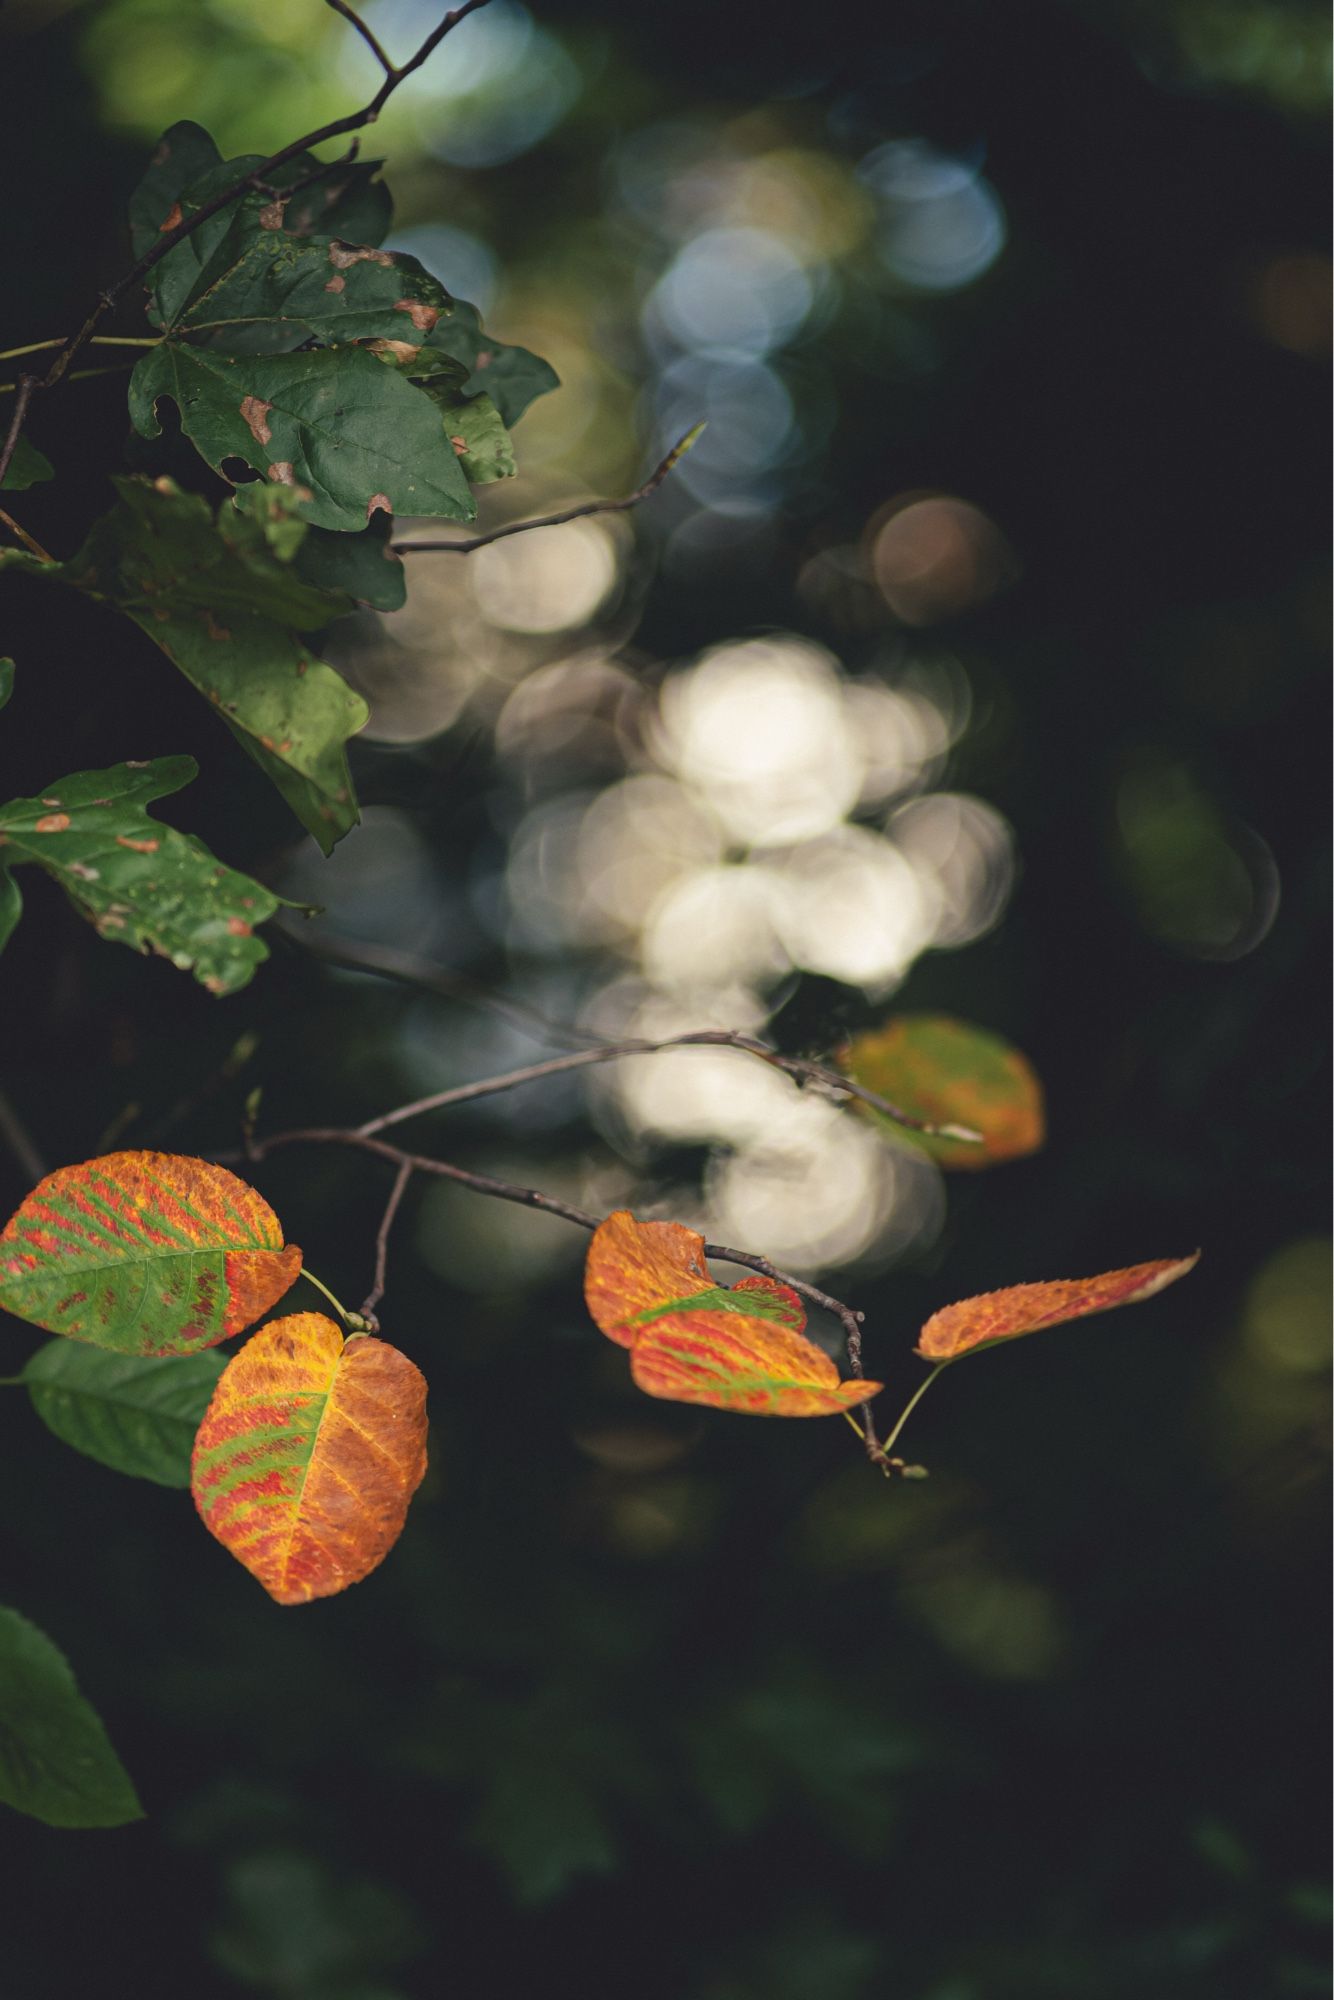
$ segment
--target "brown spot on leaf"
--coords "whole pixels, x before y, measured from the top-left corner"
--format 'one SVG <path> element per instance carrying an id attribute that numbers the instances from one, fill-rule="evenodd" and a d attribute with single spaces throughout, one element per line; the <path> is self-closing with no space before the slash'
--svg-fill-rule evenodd
<path id="1" fill-rule="evenodd" d="M 457 455 L 461 457 L 467 454 L 468 448 L 467 440 L 459 435 L 451 435 L 450 441 Z"/>
<path id="2" fill-rule="evenodd" d="M 285 208 L 291 197 L 287 196 L 277 199 L 261 208 L 258 213 L 258 220 L 261 228 L 272 231 L 279 231 L 283 228 Z"/>
<path id="3" fill-rule="evenodd" d="M 396 302 L 393 309 L 409 315 L 415 328 L 421 333 L 429 333 L 436 324 L 440 316 L 439 309 L 424 303 L 408 299 L 403 299 Z"/>
<path id="4" fill-rule="evenodd" d="M 95 868 L 81 862 L 75 861 L 67 864 L 68 872 L 83 880 L 92 881 L 99 879 L 100 871 Z M 0 836 L 1 841 L 4 836 Z"/>
<path id="5" fill-rule="evenodd" d="M 40 833 L 51 833 L 63 831 L 69 828 L 71 822 L 68 814 L 62 812 L 46 815 L 36 821 L 34 830 Z"/>
<path id="6" fill-rule="evenodd" d="M 367 505 L 367 518 L 368 522 L 376 512 L 381 511 L 392 514 L 392 503 L 387 495 L 381 492 L 372 495 Z"/>
<path id="7" fill-rule="evenodd" d="M 262 445 L 271 439 L 271 428 L 266 420 L 273 404 L 249 394 L 240 404 L 240 413 L 255 440 Z"/>
<path id="8" fill-rule="evenodd" d="M 477 354 L 475 362 L 475 368 L 480 371 L 488 367 L 494 358 L 493 352 L 485 349 Z"/>
<path id="9" fill-rule="evenodd" d="M 167 233 L 179 226 L 183 218 L 181 203 L 178 199 L 173 204 L 163 221 L 159 226 L 159 233 Z"/>
<path id="10" fill-rule="evenodd" d="M 232 637 L 230 630 L 217 622 L 214 618 L 212 612 L 206 609 L 203 614 L 209 638 L 215 641 L 228 641 Z"/>
<path id="11" fill-rule="evenodd" d="M 49 808 L 59 808 L 61 804 L 60 798 L 55 797 L 43 797 L 40 803 Z"/>
<path id="12" fill-rule="evenodd" d="M 415 360 L 421 352 L 420 346 L 405 342 L 380 338 L 365 343 L 369 350 L 377 354 L 390 356 L 397 365 L 406 366 Z"/>
<path id="13" fill-rule="evenodd" d="M 382 250 L 348 245 L 336 241 L 330 244 L 329 261 L 338 270 L 345 270 L 361 261 L 368 261 L 384 266 L 392 266 L 393 257 Z"/>
<path id="14" fill-rule="evenodd" d="M 233 917 L 227 921 L 227 929 L 229 934 L 235 936 L 248 936 L 252 934 L 252 926 L 242 919 Z"/>
<path id="15" fill-rule="evenodd" d="M 340 293 L 345 289 L 346 279 L 340 275 L 336 275 L 322 288 L 329 293 Z"/>
<path id="16" fill-rule="evenodd" d="M 158 839 L 137 840 L 131 837 L 120 835 L 116 835 L 116 844 L 133 851 L 146 854 L 157 852 L 159 845 Z"/>
<path id="17" fill-rule="evenodd" d="M 288 486 L 295 486 L 294 468 L 291 462 L 279 461 L 269 465 L 267 469 L 267 476 L 272 482 Z"/>
<path id="18" fill-rule="evenodd" d="M 124 918 L 107 912 L 100 916 L 96 921 L 94 927 L 100 934 L 110 931 L 122 929 L 126 926 Z"/>

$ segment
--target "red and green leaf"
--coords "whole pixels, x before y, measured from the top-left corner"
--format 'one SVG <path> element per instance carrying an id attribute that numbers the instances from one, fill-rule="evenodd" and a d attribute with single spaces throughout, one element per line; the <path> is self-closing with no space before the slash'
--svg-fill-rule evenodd
<path id="1" fill-rule="evenodd" d="M 301 1251 L 284 1243 L 280 1221 L 258 1193 L 224 1168 L 205 1161 L 154 1152 L 119 1152 L 49 1174 L 26 1198 L 0 1236 L 0 1306 L 34 1325 L 117 1352 L 138 1355 L 186 1354 L 214 1345 L 252 1324 L 288 1290 L 301 1269 Z"/>
<path id="2" fill-rule="evenodd" d="M 608 1337 L 631 1350 L 631 1373 L 638 1387 L 652 1396 L 752 1414 L 795 1417 L 832 1414 L 868 1400 L 882 1385 L 864 1380 L 841 1381 L 831 1357 L 803 1334 L 807 1317 L 792 1289 L 760 1275 L 728 1288 L 717 1283 L 705 1263 L 703 1238 L 680 1224 L 638 1221 L 626 1210 L 608 1217 L 593 1235 L 586 1264 L 585 1295 L 593 1320 Z"/>
<path id="3" fill-rule="evenodd" d="M 856 1037 L 838 1055 L 839 1066 L 856 1082 L 892 1102 L 914 1118 L 935 1126 L 956 1125 L 981 1134 L 981 1143 L 919 1134 L 868 1110 L 889 1134 L 922 1150 L 946 1169 L 975 1170 L 1032 1153 L 1045 1142 L 1045 1122 L 1042 1086 L 1024 1054 L 996 1035 L 945 1015 L 909 1014 L 896 1017 L 882 1029 Z"/>
<path id="4" fill-rule="evenodd" d="M 225 1369 L 196 1438 L 190 1484 L 204 1525 L 280 1604 L 295 1604 L 341 1592 L 373 1571 L 397 1541 L 427 1463 L 426 1381 L 414 1364 L 388 1343 L 363 1335 L 346 1340 L 332 1321 L 319 1313 L 300 1313 L 272 1322 L 251 1338 Z"/>
<path id="5" fill-rule="evenodd" d="M 932 1362 L 952 1361 L 983 1346 L 992 1345 L 1070 1320 L 1103 1312 L 1149 1298 L 1193 1269 L 1200 1256 L 1198 1251 L 1185 1258 L 1158 1260 L 1077 1280 L 1061 1280 L 1019 1285 L 958 1302 L 934 1314 L 922 1329 L 915 1351 Z"/>

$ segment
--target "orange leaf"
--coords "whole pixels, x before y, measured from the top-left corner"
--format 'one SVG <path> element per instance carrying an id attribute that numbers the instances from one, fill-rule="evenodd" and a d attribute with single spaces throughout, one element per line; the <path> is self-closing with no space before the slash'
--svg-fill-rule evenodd
<path id="1" fill-rule="evenodd" d="M 301 1270 L 301 1251 L 285 1245 L 279 1219 L 255 1190 L 219 1165 L 183 1156 L 128 1150 L 57 1170 L 33 1188 L 0 1236 L 0 1306 L 40 1327 L 119 1352 L 141 1355 L 183 1354 L 210 1346 L 251 1325 L 290 1288 Z"/>
<path id="2" fill-rule="evenodd" d="M 935 1126 L 957 1125 L 980 1133 L 980 1143 L 918 1134 L 862 1105 L 889 1136 L 924 1151 L 945 1169 L 976 1170 L 1034 1152 L 1045 1142 L 1045 1120 L 1041 1084 L 1022 1052 L 990 1032 L 945 1015 L 907 1014 L 895 1017 L 884 1028 L 855 1037 L 836 1057 L 840 1068 L 861 1085 L 890 1100 L 913 1117 Z"/>
<path id="3" fill-rule="evenodd" d="M 932 1316 L 922 1329 L 915 1351 L 935 1363 L 954 1360 L 980 1347 L 1008 1340 L 1067 1320 L 1099 1313 L 1146 1299 L 1188 1273 L 1199 1260 L 1199 1251 L 1185 1258 L 1153 1261 L 1079 1280 L 1051 1281 L 1016 1286 L 951 1304 Z"/>
<path id="4" fill-rule="evenodd" d="M 828 1415 L 869 1399 L 882 1385 L 862 1380 L 842 1382 L 831 1358 L 804 1335 L 805 1312 L 793 1290 L 760 1275 L 728 1288 L 717 1283 L 704 1260 L 704 1238 L 680 1224 L 637 1221 L 627 1210 L 609 1216 L 594 1233 L 586 1263 L 585 1294 L 591 1315 L 604 1333 L 631 1350 L 631 1371 L 636 1384 L 649 1395 L 752 1414 L 791 1416 Z"/>
<path id="5" fill-rule="evenodd" d="M 382 1561 L 402 1531 L 410 1501 L 426 1470 L 426 1381 L 412 1362 L 386 1342 L 362 1335 L 345 1341 L 337 1326 L 321 1313 L 300 1313 L 272 1322 L 251 1338 L 226 1367 L 197 1434 L 192 1463 L 192 1492 L 205 1525 L 279 1603 L 292 1604 L 332 1595 L 363 1579 Z"/>

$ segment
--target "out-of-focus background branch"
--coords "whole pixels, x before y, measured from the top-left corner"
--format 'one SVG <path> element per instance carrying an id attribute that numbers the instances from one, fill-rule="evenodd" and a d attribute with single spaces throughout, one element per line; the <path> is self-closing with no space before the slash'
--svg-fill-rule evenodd
<path id="1" fill-rule="evenodd" d="M 843 1424 L 750 1424 L 647 1402 L 581 1312 L 578 1232 L 547 1216 L 413 1180 L 397 1217 L 380 1320 L 431 1379 L 432 1468 L 391 1564 L 349 1596 L 285 1616 L 201 1538 L 184 1500 L 61 1453 L 21 1406 L 1 1412 L 5 1590 L 69 1651 L 141 1787 L 150 1820 L 94 1842 L 12 1820 L 16 1992 L 155 1991 L 361 2000 L 521 1990 L 699 2000 L 1204 2000 L 1323 1991 L 1325 1617 L 1310 1571 L 1323 1536 L 1329 1245 L 1324 1163 L 1326 477 L 1319 456 L 1329 346 L 1325 10 L 1245 0 L 960 0 L 780 14 L 746 0 L 491 2 L 395 93 L 371 134 L 398 202 L 394 234 L 503 337 L 550 356 L 565 382 L 517 427 L 520 477 L 485 490 L 478 530 L 628 491 L 699 418 L 709 429 L 647 505 L 409 564 L 406 609 L 347 621 L 328 650 L 373 709 L 354 756 L 365 820 L 326 863 L 146 641 L 94 605 L 12 582 L 0 641 L 19 668 L 0 731 L 6 798 L 68 770 L 189 749 L 204 772 L 171 817 L 324 916 L 227 1003 L 97 940 L 40 880 L 4 957 L 3 1088 L 25 1148 L 53 1165 L 169 1128 L 175 1150 L 234 1147 L 255 1085 L 265 1129 L 342 1124 L 578 1043 L 730 1029 L 812 1056 L 899 1006 L 978 1019 L 1023 1047 L 1045 1081 L 1051 1136 L 1034 1158 L 944 1184 L 933 1162 L 763 1064 L 699 1048 L 572 1074 L 449 1113 L 449 1158 L 596 1213 L 627 1204 L 758 1252 L 866 1308 L 866 1365 L 897 1407 L 918 1380 L 911 1338 L 936 1305 L 993 1286 L 1205 1247 L 1199 1272 L 1155 1307 L 979 1358 L 913 1417 L 925 1486 L 871 1479 Z M 372 96 L 381 74 L 370 46 L 318 0 L 12 0 L 0 13 L 3 125 L 3 346 L 66 333 L 126 260 L 122 202 L 162 128 L 191 116 L 229 152 L 266 152 Z M 128 431 L 121 382 L 105 376 L 35 400 L 28 430 L 59 476 L 9 503 L 42 546 L 63 557 L 106 504 Z M 275 1153 L 254 1175 L 318 1270 L 357 1298 L 373 1265 L 386 1173 L 335 1147 Z M 439 14 L 433 0 L 378 0 L 363 16 L 386 49 L 414 48 Z M 378 972 L 434 966 L 437 991 Z M 7 1322 L 7 1374 L 31 1338 Z"/>

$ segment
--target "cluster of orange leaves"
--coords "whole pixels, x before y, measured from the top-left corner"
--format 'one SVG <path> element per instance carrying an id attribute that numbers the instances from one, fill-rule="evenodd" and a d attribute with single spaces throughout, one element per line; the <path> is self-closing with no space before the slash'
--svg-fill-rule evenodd
<path id="1" fill-rule="evenodd" d="M 191 1486 L 204 1525 L 281 1604 L 299 1603 L 340 1592 L 375 1569 L 397 1540 L 427 1465 L 426 1381 L 412 1360 L 367 1332 L 346 1337 L 323 1313 L 297 1313 L 272 1321 L 249 1338 L 224 1369 L 194 1441 Z M 50 1174 L 32 1191 L 0 1236 L 0 1306 L 49 1331 L 131 1356 L 187 1355 L 253 1325 L 296 1281 L 302 1258 L 261 1196 L 221 1166 L 180 1156 L 125 1151 Z M 805 1418 L 846 1412 L 880 1392 L 879 1381 L 841 1378 L 831 1355 L 807 1336 L 803 1304 L 791 1286 L 761 1275 L 726 1288 L 707 1269 L 704 1238 L 683 1226 L 617 1211 L 595 1229 L 584 1273 L 587 1307 L 600 1330 L 628 1351 L 633 1380 L 648 1395 L 746 1414 Z M 1047 1326 L 1146 1298 L 1192 1269 L 1195 1257 L 1143 1264 L 1089 1278 L 1017 1286 L 950 1305 L 927 1320 L 915 1351 L 937 1365 Z"/>

